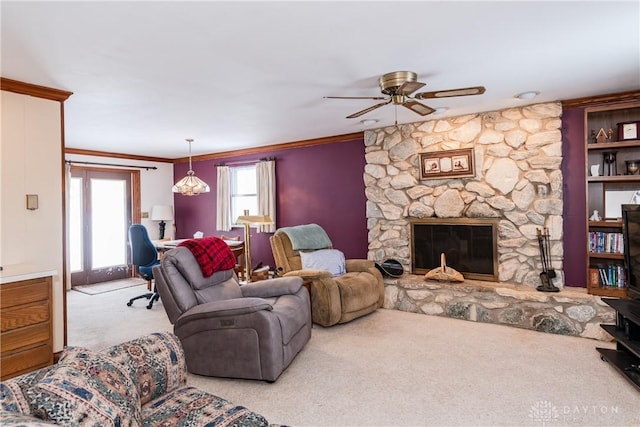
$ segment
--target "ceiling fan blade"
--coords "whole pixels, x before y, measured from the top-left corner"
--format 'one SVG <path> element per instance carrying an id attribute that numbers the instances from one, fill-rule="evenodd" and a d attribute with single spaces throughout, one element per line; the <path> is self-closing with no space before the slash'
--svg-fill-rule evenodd
<path id="1" fill-rule="evenodd" d="M 444 97 L 466 96 L 473 95 L 479 95 L 484 93 L 486 89 L 482 86 L 475 86 L 477 87 L 472 87 L 439 91 L 425 92 L 415 94 L 414 98 L 417 99 L 443 98 Z"/>
<path id="2" fill-rule="evenodd" d="M 351 119 L 349 118 L 357 118 L 378 108 L 388 104 L 392 101 L 390 100 L 387 101 L 382 103 L 377 104 L 373 106 L 363 110 L 350 115 L 345 118 Z"/>
<path id="3" fill-rule="evenodd" d="M 408 101 L 402 104 L 402 105 L 416 113 L 421 114 L 419 115 L 425 116 L 434 112 L 436 110 L 432 108 L 416 101 Z"/>
<path id="4" fill-rule="evenodd" d="M 410 94 L 424 86 L 425 86 L 425 83 L 423 83 L 415 81 L 406 81 L 400 86 L 396 92 L 396 94 L 401 95 L 405 95 L 405 96 Z"/>
<path id="5" fill-rule="evenodd" d="M 325 96 L 322 98 L 329 99 L 364 99 L 381 100 L 385 100 L 388 98 L 386 97 L 356 97 L 336 96 Z"/>

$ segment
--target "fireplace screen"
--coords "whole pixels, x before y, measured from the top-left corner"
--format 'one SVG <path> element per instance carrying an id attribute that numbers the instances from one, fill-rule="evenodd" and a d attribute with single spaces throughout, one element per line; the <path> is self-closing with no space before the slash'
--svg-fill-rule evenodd
<path id="1" fill-rule="evenodd" d="M 498 219 L 492 219 L 452 218 L 448 219 L 440 218 L 429 218 L 411 220 L 412 242 L 412 273 L 417 274 L 424 274 L 441 265 L 441 253 L 445 253 L 447 265 L 463 274 L 464 278 L 481 280 L 498 281 L 497 244 L 497 237 Z"/>

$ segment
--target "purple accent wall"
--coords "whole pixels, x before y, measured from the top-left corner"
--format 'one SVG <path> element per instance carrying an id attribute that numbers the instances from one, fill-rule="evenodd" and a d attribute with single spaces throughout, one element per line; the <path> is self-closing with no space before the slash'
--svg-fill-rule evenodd
<path id="1" fill-rule="evenodd" d="M 233 228 L 228 233 L 215 230 L 216 218 L 216 164 L 223 162 L 256 161 L 264 157 L 276 157 L 277 224 L 278 228 L 303 224 L 316 223 L 323 227 L 331 239 L 334 247 L 344 252 L 347 258 L 366 258 L 368 249 L 368 235 L 366 219 L 366 201 L 363 176 L 365 163 L 363 138 L 358 139 L 299 148 L 286 149 L 256 154 L 193 162 L 194 173 L 211 187 L 211 192 L 193 197 L 174 194 L 176 218 L 176 238 L 191 238 L 196 231 L 202 231 L 205 236 L 235 235 L 243 236 L 243 228 Z M 275 266 L 269 240 L 271 233 L 257 233 L 252 229 L 251 240 L 252 260 L 254 266 L 261 262 L 266 265 Z M 188 170 L 188 163 L 174 165 L 174 181 L 182 178 Z"/>
<path id="2" fill-rule="evenodd" d="M 570 108 L 563 110 L 562 118 L 563 160 L 561 168 L 563 175 L 563 204 L 564 208 L 563 219 L 564 270 L 566 286 L 586 287 L 587 245 L 587 239 L 586 235 L 588 215 L 586 205 L 586 171 L 584 121 L 584 108 Z"/>
<path id="3" fill-rule="evenodd" d="M 347 258 L 366 258 L 368 249 L 368 234 L 366 220 L 366 202 L 363 177 L 365 163 L 363 138 L 352 140 L 300 148 L 286 149 L 257 154 L 193 162 L 195 174 L 209 184 L 212 192 L 193 197 L 188 197 L 177 194 L 174 198 L 176 216 L 176 238 L 190 238 L 197 231 L 202 231 L 207 236 L 233 235 L 243 236 L 243 228 L 234 228 L 226 234 L 215 229 L 216 215 L 216 164 L 223 160 L 229 163 L 248 160 L 257 160 L 265 156 L 276 157 L 277 203 L 277 228 L 315 222 L 325 228 L 335 247 L 343 251 Z M 586 287 L 586 168 L 584 145 L 584 111 L 581 107 L 563 110 L 563 161 L 562 165 L 564 205 L 563 233 L 565 286 Z M 256 233 L 252 231 L 252 256 L 254 265 L 260 262 L 273 266 L 274 262 L 268 239 L 272 233 Z M 188 163 L 182 163 L 174 166 L 174 182 L 183 177 L 188 169 Z"/>

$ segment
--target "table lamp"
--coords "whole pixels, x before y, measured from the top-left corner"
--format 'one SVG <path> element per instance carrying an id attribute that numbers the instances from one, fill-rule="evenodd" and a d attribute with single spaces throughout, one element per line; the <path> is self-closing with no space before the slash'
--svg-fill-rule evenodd
<path id="1" fill-rule="evenodd" d="M 273 222 L 269 215 L 249 215 L 249 210 L 244 210 L 244 214 L 238 217 L 235 224 L 242 224 L 244 227 L 245 253 L 245 265 L 247 282 L 251 282 L 252 265 L 251 261 L 250 236 L 250 227 L 253 225 L 265 225 L 272 224 Z"/>
<path id="2" fill-rule="evenodd" d="M 166 224 L 165 221 L 173 221 L 173 210 L 171 206 L 165 205 L 154 205 L 151 210 L 151 220 L 160 221 L 159 226 L 159 240 L 164 239 L 165 229 Z"/>

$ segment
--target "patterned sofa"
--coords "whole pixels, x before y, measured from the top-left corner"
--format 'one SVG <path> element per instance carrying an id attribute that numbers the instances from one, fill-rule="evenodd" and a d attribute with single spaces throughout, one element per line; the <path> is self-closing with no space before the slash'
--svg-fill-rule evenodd
<path id="1" fill-rule="evenodd" d="M 211 394 L 186 385 L 187 371 L 182 347 L 176 336 L 167 332 L 150 334 L 97 352 L 83 348 L 71 347 L 66 349 L 59 363 L 0 383 L 0 426 L 76 425 L 97 426 L 213 426 L 219 425 L 248 426 L 269 426 L 268 422 L 260 415 Z"/>

